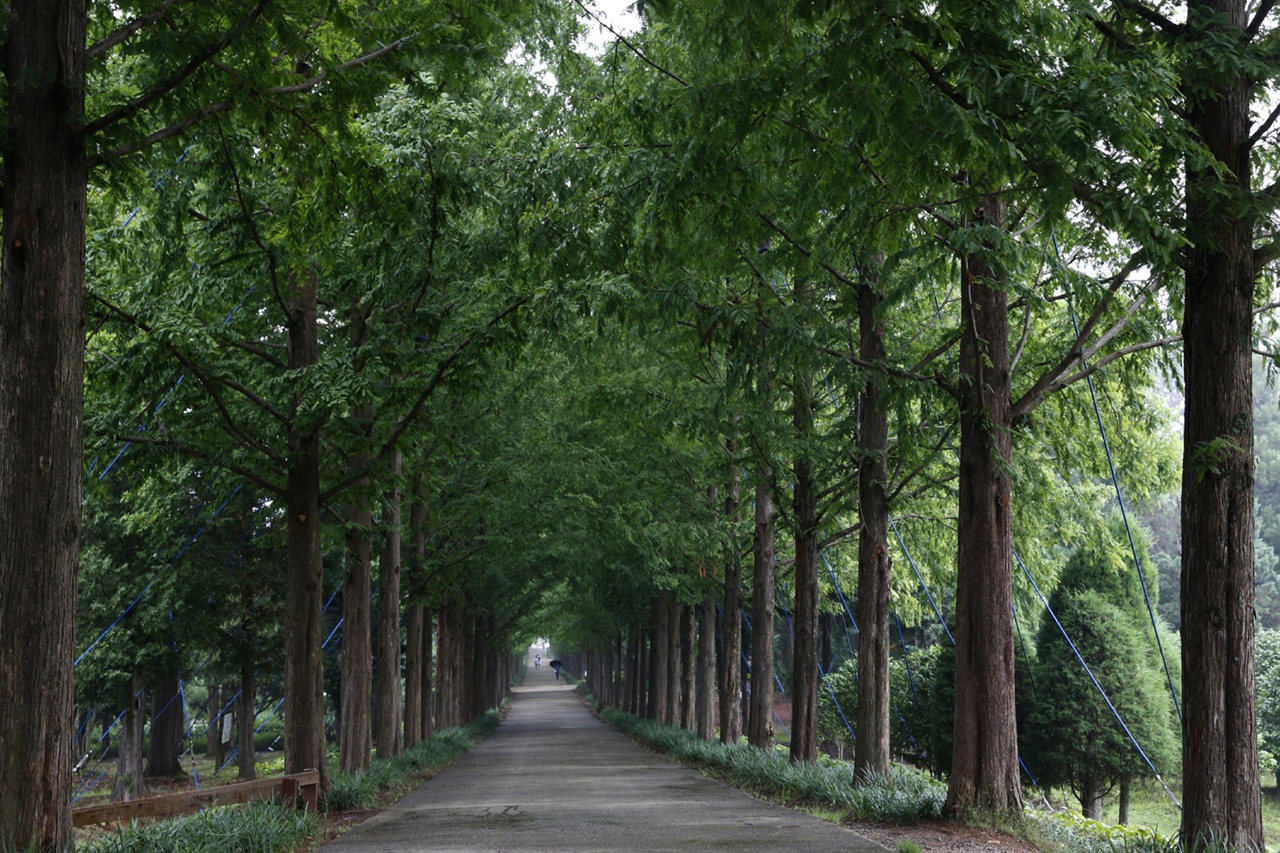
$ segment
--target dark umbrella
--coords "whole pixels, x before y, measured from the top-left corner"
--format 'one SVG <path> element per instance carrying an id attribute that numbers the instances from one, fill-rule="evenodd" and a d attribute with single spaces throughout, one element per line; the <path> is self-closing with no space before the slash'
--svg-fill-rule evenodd
<path id="1" fill-rule="evenodd" d="M 554 659 L 549 662 L 549 666 L 553 668 L 559 668 L 562 666 L 562 662 L 558 659 Z"/>

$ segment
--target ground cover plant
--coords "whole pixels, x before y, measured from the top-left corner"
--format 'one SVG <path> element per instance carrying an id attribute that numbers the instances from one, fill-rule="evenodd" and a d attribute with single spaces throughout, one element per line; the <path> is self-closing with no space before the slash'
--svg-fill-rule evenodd
<path id="1" fill-rule="evenodd" d="M 320 797 L 320 814 L 282 809 L 278 802 L 261 802 L 238 806 L 214 808 L 196 814 L 143 824 L 134 823 L 120 831 L 97 834 L 76 844 L 76 853 L 279 853 L 297 848 L 303 842 L 320 836 L 326 825 L 324 818 L 339 812 L 370 810 L 391 803 L 406 791 L 435 774 L 493 730 L 500 720 L 495 710 L 466 725 L 447 729 L 389 759 L 376 759 L 365 772 L 334 772 L 334 786 Z"/>

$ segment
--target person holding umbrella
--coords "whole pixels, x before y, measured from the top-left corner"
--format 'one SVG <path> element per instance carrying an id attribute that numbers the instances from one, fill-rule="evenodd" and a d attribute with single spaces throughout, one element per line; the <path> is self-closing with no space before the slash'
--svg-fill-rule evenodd
<path id="1" fill-rule="evenodd" d="M 562 662 L 558 659 L 554 659 L 549 662 L 549 666 L 554 670 L 557 681 L 560 677 L 560 671 L 562 666 Z"/>

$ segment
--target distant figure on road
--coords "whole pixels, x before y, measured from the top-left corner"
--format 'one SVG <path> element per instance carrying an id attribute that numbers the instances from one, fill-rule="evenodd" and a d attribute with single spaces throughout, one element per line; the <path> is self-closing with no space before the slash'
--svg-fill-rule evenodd
<path id="1" fill-rule="evenodd" d="M 559 680 L 562 663 L 559 659 L 554 659 L 549 662 L 549 664 L 555 672 L 556 680 Z"/>
<path id="2" fill-rule="evenodd" d="M 540 653 L 539 655 L 535 655 L 535 669 L 538 669 L 540 666 Z"/>

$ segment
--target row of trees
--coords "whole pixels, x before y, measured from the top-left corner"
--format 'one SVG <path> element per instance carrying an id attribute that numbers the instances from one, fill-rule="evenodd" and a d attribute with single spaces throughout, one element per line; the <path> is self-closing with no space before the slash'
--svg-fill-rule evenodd
<path id="1" fill-rule="evenodd" d="M 279 0 L 203 5 L 144 0 L 107 7 L 15 1 L 6 22 L 3 277 L 0 287 L 0 526 L 0 695 L 20 698 L 0 716 L 0 840 L 61 849 L 69 833 L 71 658 L 139 593 L 121 575 L 155 577 L 137 607 L 204 630 L 183 649 L 236 642 L 270 672 L 269 636 L 281 636 L 286 769 L 325 768 L 324 592 L 343 586 L 342 763 L 361 761 L 373 684 L 398 697 L 398 655 L 373 679 L 371 594 L 377 577 L 379 649 L 400 649 L 397 612 L 404 606 L 410 698 L 423 692 L 428 611 L 436 611 L 442 648 L 462 623 L 496 656 L 535 636 L 671 674 L 675 647 L 694 686 L 714 681 L 706 664 L 715 598 L 721 606 L 720 736 L 769 743 L 775 592 L 781 578 L 793 603 L 796 760 L 815 757 L 821 554 L 857 535 L 838 569 L 856 577 L 861 645 L 855 780 L 889 766 L 889 604 L 919 616 L 914 576 L 891 560 L 891 520 L 956 619 L 955 723 L 948 810 L 1020 809 L 1011 551 L 1049 567 L 1099 512 L 1107 494 L 1084 379 L 1096 380 L 1130 498 L 1158 494 L 1182 474 L 1186 836 L 1255 847 L 1260 833 L 1254 763 L 1251 349 L 1273 194 L 1250 189 L 1251 152 L 1273 129 L 1249 108 L 1273 74 L 1268 3 L 1246 20 L 1242 4 L 1192 2 L 1185 16 L 1137 3 L 905 4 L 644 4 L 645 27 L 592 58 L 573 48 L 575 5 L 344 3 Z M 1152 392 L 1157 368 L 1176 373 L 1177 342 L 1185 359 L 1185 460 L 1178 466 Z M 121 691 L 141 664 L 127 648 L 119 659 L 85 657 L 82 685 Z M 691 682 L 668 675 L 631 703 L 672 719 Z M 84 588 L 100 591 L 73 644 L 75 567 L 84 564 Z M 235 487 L 241 489 L 206 534 L 200 571 L 186 542 Z M 738 662 L 746 655 L 754 689 L 740 715 Z M 141 644 L 160 662 L 165 630 L 153 624 Z M 737 618 L 749 604 L 751 650 Z"/>

